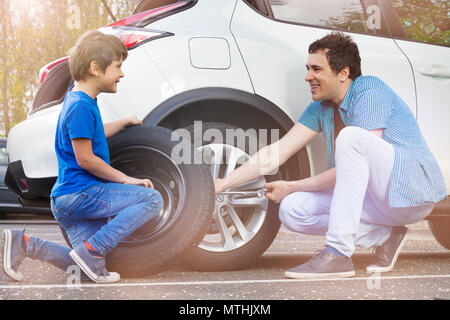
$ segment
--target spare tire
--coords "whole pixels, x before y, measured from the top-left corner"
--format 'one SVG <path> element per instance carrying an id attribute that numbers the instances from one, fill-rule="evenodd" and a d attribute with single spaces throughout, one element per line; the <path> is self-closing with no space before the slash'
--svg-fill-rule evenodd
<path id="1" fill-rule="evenodd" d="M 172 158 L 172 150 L 181 142 L 172 140 L 172 131 L 165 128 L 153 126 L 133 126 L 121 131 L 109 139 L 108 143 L 110 152 L 111 166 L 130 176 L 141 178 L 148 178 L 152 181 L 154 188 L 160 192 L 164 201 L 164 207 L 159 215 L 145 224 L 124 240 L 106 256 L 107 268 L 111 271 L 116 271 L 125 276 L 143 276 L 163 271 L 171 267 L 188 249 L 196 247 L 203 237 L 210 223 L 214 209 L 214 187 L 209 168 L 201 164 L 194 164 L 193 160 L 180 163 Z M 184 152 L 190 153 L 192 160 L 196 151 L 189 141 L 183 141 Z M 190 160 L 184 156 L 183 160 Z"/>

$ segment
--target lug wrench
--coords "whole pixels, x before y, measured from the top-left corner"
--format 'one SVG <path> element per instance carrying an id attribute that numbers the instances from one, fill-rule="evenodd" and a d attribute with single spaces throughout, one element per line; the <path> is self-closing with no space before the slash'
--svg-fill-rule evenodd
<path id="1" fill-rule="evenodd" d="M 263 188 L 258 190 L 252 191 L 227 191 L 219 193 L 218 196 L 220 195 L 227 196 L 238 196 L 243 198 L 247 198 L 254 197 L 260 198 L 264 197 L 267 192 L 267 189 Z"/>

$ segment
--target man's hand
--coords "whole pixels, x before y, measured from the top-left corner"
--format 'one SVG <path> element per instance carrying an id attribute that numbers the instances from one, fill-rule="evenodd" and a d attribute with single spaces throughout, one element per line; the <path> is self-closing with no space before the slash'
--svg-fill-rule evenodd
<path id="1" fill-rule="evenodd" d="M 223 179 L 217 179 L 215 182 L 215 194 L 217 194 L 224 191 L 226 189 L 223 187 L 222 180 Z"/>
<path id="2" fill-rule="evenodd" d="M 269 191 L 266 194 L 267 198 L 268 198 L 276 203 L 280 203 L 283 199 L 285 197 L 291 193 L 291 189 L 292 189 L 290 184 L 288 181 L 278 180 L 280 181 L 269 182 L 271 183 L 267 183 L 263 186 Z"/>
<path id="3" fill-rule="evenodd" d="M 124 181 L 123 183 L 126 184 L 134 185 L 143 186 L 147 188 L 151 188 L 153 189 L 154 187 L 150 179 L 140 179 L 131 177 L 127 177 Z"/>
<path id="4" fill-rule="evenodd" d="M 226 190 L 243 184 L 262 175 L 268 174 L 282 165 L 292 156 L 300 150 L 315 137 L 318 133 L 298 122 L 281 138 L 281 139 L 261 149 L 250 157 L 244 164 L 227 175 L 222 181 L 218 180 L 215 184 L 215 188 L 216 194 Z"/>

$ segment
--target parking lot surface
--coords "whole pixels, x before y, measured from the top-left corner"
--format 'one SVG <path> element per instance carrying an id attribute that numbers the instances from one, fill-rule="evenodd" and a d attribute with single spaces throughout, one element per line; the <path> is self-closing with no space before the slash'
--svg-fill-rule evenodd
<path id="1" fill-rule="evenodd" d="M 307 261 L 322 245 L 324 237 L 295 234 L 282 228 L 272 245 L 253 265 L 243 270 L 223 272 L 198 272 L 187 269 L 180 264 L 172 266 L 170 270 L 143 278 L 126 278 L 115 284 L 97 284 L 90 282 L 78 283 L 70 280 L 70 276 L 63 271 L 43 262 L 26 259 L 20 268 L 26 279 L 20 283 L 12 281 L 0 272 L 0 299 L 10 300 L 15 299 L 33 300 L 37 299 L 64 300 L 130 299 L 147 300 L 289 300 L 369 299 L 380 300 L 402 299 L 415 300 L 450 299 L 450 252 L 437 243 L 430 232 L 426 220 L 410 226 L 409 239 L 398 260 L 394 271 L 382 274 L 367 274 L 364 268 L 372 261 L 371 250 L 357 249 L 353 257 L 356 271 L 355 277 L 342 279 L 301 280 L 284 278 L 284 270 Z M 26 233 L 45 239 L 66 244 L 55 222 L 41 218 L 24 220 L 13 217 L 0 219 L 0 229 L 26 229 Z"/>

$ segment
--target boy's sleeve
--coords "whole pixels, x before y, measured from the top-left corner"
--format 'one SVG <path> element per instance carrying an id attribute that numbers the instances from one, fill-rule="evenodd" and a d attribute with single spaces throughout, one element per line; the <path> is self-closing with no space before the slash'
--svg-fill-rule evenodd
<path id="1" fill-rule="evenodd" d="M 70 139 L 81 138 L 88 138 L 92 140 L 94 138 L 95 126 L 95 119 L 93 114 L 91 110 L 82 103 L 79 103 L 74 106 L 67 118 L 66 123 Z"/>
<path id="2" fill-rule="evenodd" d="M 382 88 L 372 88 L 367 90 L 366 90 L 359 96 L 351 113 L 350 114 L 350 126 L 356 126 L 367 130 L 386 129 L 389 119 L 390 119 L 393 106 L 391 98 Z"/>
<path id="3" fill-rule="evenodd" d="M 320 116 L 321 108 L 321 104 L 317 102 L 312 102 L 303 113 L 299 120 L 299 122 L 312 130 L 316 132 L 321 132 Z"/>

